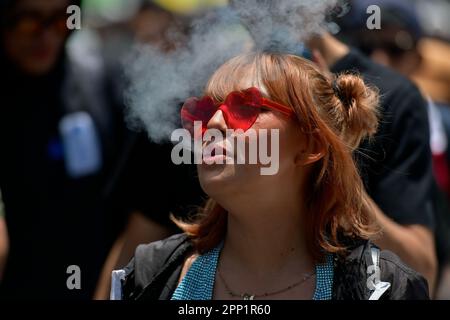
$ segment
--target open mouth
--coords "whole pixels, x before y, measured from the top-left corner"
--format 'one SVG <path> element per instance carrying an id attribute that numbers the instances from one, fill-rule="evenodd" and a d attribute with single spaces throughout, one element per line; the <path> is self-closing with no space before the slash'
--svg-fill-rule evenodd
<path id="1" fill-rule="evenodd" d="M 209 146 L 208 149 L 204 149 L 203 158 L 203 162 L 207 164 L 221 164 L 225 163 L 226 155 L 227 154 L 226 149 L 219 145 L 212 146 L 214 147 Z"/>

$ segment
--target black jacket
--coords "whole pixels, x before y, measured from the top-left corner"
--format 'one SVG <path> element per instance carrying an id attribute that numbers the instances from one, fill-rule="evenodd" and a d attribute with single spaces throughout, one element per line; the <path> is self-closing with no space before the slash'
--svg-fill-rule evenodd
<path id="1" fill-rule="evenodd" d="M 169 300 L 178 285 L 178 281 L 185 259 L 193 250 L 193 244 L 185 234 L 178 234 L 166 239 L 145 245 L 141 245 L 136 249 L 135 256 L 125 269 L 125 276 L 123 280 L 122 300 Z M 348 255 L 342 258 L 334 258 L 333 299 L 340 300 L 346 299 L 357 300 L 367 300 L 372 293 L 367 284 L 368 276 L 368 267 L 372 264 L 371 249 L 376 247 L 368 241 L 359 241 L 353 245 Z M 381 273 L 380 279 L 391 284 L 390 288 L 382 295 L 381 299 L 389 300 L 412 299 L 429 299 L 427 282 L 422 276 L 402 263 L 398 257 L 389 251 L 381 251 L 379 262 Z"/>

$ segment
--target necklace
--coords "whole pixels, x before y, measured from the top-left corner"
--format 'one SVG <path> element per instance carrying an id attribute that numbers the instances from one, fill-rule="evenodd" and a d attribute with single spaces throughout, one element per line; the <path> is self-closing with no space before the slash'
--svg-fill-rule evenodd
<path id="1" fill-rule="evenodd" d="M 315 271 L 304 275 L 304 277 L 299 281 L 295 283 L 290 285 L 287 287 L 276 291 L 260 294 L 254 294 L 244 293 L 238 294 L 231 290 L 220 272 L 218 268 L 216 273 L 220 276 L 219 277 L 223 283 L 228 294 L 232 297 L 239 297 L 243 299 L 244 300 L 254 300 L 254 298 L 266 297 L 278 294 L 289 290 L 303 283 L 314 275 L 315 275 Z"/>

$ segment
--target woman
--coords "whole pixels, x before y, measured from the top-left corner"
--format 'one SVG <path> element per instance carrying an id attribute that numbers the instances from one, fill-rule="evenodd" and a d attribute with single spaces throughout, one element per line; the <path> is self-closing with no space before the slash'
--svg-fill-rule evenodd
<path id="1" fill-rule="evenodd" d="M 224 133 L 228 129 L 254 130 L 258 132 L 262 129 L 279 129 L 279 169 L 276 175 L 260 175 L 260 165 L 202 164 L 198 166 L 199 179 L 203 189 L 210 197 L 201 215 L 192 222 L 177 222 L 186 233 L 138 248 L 134 258 L 125 270 L 122 298 L 127 299 L 377 299 L 428 299 L 427 281 L 420 275 L 406 266 L 392 253 L 379 250 L 367 240 L 377 232 L 371 213 L 371 202 L 365 193 L 351 154 L 362 139 L 373 134 L 377 126 L 377 94 L 356 75 L 341 75 L 335 78 L 322 72 L 310 62 L 296 56 L 271 53 L 255 53 L 236 57 L 219 68 L 208 82 L 205 99 L 188 101 L 182 110 L 183 121 L 188 128 L 194 120 L 202 120 L 206 129 L 216 129 Z"/>

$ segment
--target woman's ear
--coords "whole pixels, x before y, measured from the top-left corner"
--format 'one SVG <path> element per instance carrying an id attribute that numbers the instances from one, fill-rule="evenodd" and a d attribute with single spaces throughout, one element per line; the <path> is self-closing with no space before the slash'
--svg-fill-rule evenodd
<path id="1" fill-rule="evenodd" d="M 317 137 L 318 132 L 316 132 L 310 136 L 309 144 L 308 142 L 305 148 L 301 149 L 295 160 L 297 165 L 301 166 L 305 166 L 313 163 L 321 159 L 325 156 L 326 152 L 326 148 L 323 141 Z"/>

